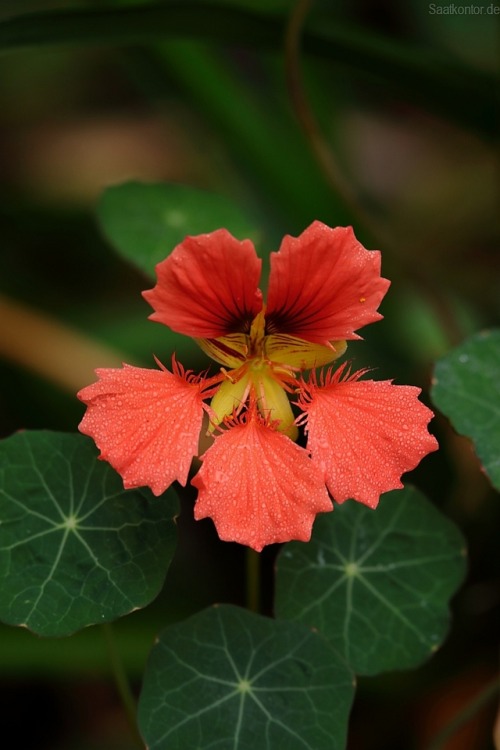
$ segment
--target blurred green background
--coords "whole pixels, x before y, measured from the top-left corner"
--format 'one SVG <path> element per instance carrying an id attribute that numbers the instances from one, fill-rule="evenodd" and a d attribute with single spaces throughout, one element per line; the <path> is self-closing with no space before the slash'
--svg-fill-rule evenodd
<path id="1" fill-rule="evenodd" d="M 284 0 L 232 0 L 149 3 L 3 0 L 0 9 L 0 430 L 3 437 L 23 428 L 74 431 L 84 410 L 73 394 L 93 379 L 92 369 L 121 361 L 151 366 L 153 353 L 168 363 L 174 347 L 185 365 L 204 368 L 208 362 L 195 345 L 146 320 L 150 310 L 139 293 L 153 282 L 118 256 L 105 239 L 96 219 L 96 204 L 104 188 L 129 180 L 179 183 L 223 195 L 245 213 L 262 257 L 278 247 L 283 234 L 298 234 L 315 218 L 333 226 L 351 224 L 365 246 L 382 250 L 383 272 L 393 283 L 381 309 L 385 320 L 363 331 L 364 341 L 348 346 L 355 367 L 376 367 L 375 376 L 421 386 L 426 400 L 434 360 L 474 331 L 500 324 L 496 110 L 499 18 L 496 3 L 476 2 L 476 12 L 437 12 L 452 5 L 409 0 L 318 0 L 310 5 Z M 410 478 L 462 528 L 469 542 L 470 574 L 456 601 L 449 641 L 430 663 L 417 671 L 361 680 L 352 718 L 350 750 L 427 749 L 433 736 L 492 678 L 497 668 L 498 566 L 498 495 L 488 485 L 468 441 L 457 436 L 439 414 L 432 426 L 442 446 Z M 3 625 L 0 630 L 0 693 L 4 725 L 15 725 L 19 746 L 56 750 L 128 750 L 127 728 L 111 681 L 103 636 L 96 627 L 68 639 L 45 641 Z M 193 494 L 187 491 L 179 524 L 180 547 L 161 596 L 153 606 L 115 625 L 119 646 L 137 689 L 146 656 L 159 628 L 214 601 L 244 602 L 242 551 L 235 545 L 218 543 L 209 522 L 192 522 Z M 491 749 L 494 706 L 491 701 L 443 748 Z M 295 54 L 293 30 L 305 11 L 300 55 Z M 262 554 L 266 576 L 271 579 L 275 549 Z M 267 612 L 272 610 L 272 586 L 265 590 Z"/>

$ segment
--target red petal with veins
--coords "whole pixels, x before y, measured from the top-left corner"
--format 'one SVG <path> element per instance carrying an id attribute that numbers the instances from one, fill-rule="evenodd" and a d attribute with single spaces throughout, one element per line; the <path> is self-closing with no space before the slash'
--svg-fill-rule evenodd
<path id="1" fill-rule="evenodd" d="M 264 423 L 251 406 L 251 411 L 215 438 L 213 445 L 206 451 L 201 468 L 191 483 L 200 490 L 194 511 L 196 520 L 211 516 L 221 540 L 239 542 L 260 552 L 265 545 L 292 540 L 309 541 L 315 514 L 332 510 L 332 504 L 325 487 L 323 474 L 311 461 L 307 452 L 282 434 Z"/>
<path id="2" fill-rule="evenodd" d="M 126 489 L 148 485 L 156 496 L 164 492 L 175 479 L 185 486 L 193 455 L 197 453 L 199 435 L 202 423 L 203 409 L 199 383 L 188 382 L 182 375 L 163 370 L 147 369 L 124 365 L 124 368 L 95 370 L 100 380 L 78 392 L 78 396 L 88 407 L 79 427 L 81 432 L 92 437 L 101 452 L 100 458 L 109 462 L 121 476 Z"/>
<path id="3" fill-rule="evenodd" d="M 438 448 L 438 443 L 428 431 L 427 426 L 434 413 L 417 399 L 421 389 L 410 386 L 397 386 L 388 381 L 358 380 L 362 372 L 341 381 L 343 366 L 332 376 L 328 373 L 324 387 L 313 383 L 306 384 L 298 406 L 307 413 L 308 448 L 314 461 L 325 473 L 326 483 L 335 501 L 340 503 L 351 497 L 375 509 L 383 492 L 402 487 L 401 475 L 417 466 L 423 457 Z"/>
<path id="4" fill-rule="evenodd" d="M 231 333 L 248 331 L 252 320 L 262 308 L 262 295 L 258 287 L 261 268 L 261 263 L 250 240 L 238 241 L 224 228 L 211 233 L 186 238 L 167 258 L 156 266 L 157 284 L 153 289 L 142 294 L 155 311 L 149 319 L 165 324 L 175 331 L 196 338 L 217 338 Z"/>
<path id="5" fill-rule="evenodd" d="M 391 282 L 380 277 L 381 256 L 379 251 L 367 251 L 356 239 L 351 227 L 333 229 L 316 220 L 298 237 L 285 236 L 278 252 L 271 254 L 271 267 L 266 318 L 266 333 L 286 333 L 318 344 L 360 338 L 355 331 L 365 325 L 379 320 L 382 316 L 376 311 Z"/>

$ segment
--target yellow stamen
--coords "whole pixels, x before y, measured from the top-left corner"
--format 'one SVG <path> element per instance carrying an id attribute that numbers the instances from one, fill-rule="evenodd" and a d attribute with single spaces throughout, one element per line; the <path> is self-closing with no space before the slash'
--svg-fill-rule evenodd
<path id="1" fill-rule="evenodd" d="M 197 343 L 204 352 L 210 357 L 224 366 L 232 369 L 237 368 L 248 359 L 250 341 L 250 337 L 242 333 L 236 333 L 213 339 L 196 339 Z"/>
<path id="2" fill-rule="evenodd" d="M 197 339 L 198 343 L 203 350 L 223 366 L 220 370 L 225 378 L 212 399 L 211 406 L 215 416 L 212 420 L 211 430 L 234 412 L 238 413 L 245 404 L 251 389 L 255 395 L 259 411 L 273 422 L 279 423 L 277 429 L 292 439 L 297 440 L 298 432 L 291 406 L 286 391 L 292 391 L 297 372 L 322 366 L 336 359 L 344 353 L 347 345 L 345 341 L 333 342 L 326 346 L 309 342 L 303 339 L 285 334 L 265 334 L 265 306 L 252 321 L 249 334 L 236 333 L 215 339 Z"/>
<path id="3" fill-rule="evenodd" d="M 273 362 L 280 363 L 299 370 L 305 370 L 323 366 L 343 355 L 347 347 L 346 341 L 331 342 L 328 347 L 285 334 L 272 334 L 265 337 L 264 348 L 266 357 Z"/>

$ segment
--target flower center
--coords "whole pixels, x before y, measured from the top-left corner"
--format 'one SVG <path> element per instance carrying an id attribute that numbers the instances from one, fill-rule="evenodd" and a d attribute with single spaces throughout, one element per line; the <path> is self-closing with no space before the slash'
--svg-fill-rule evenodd
<path id="1" fill-rule="evenodd" d="M 231 333 L 216 339 L 201 339 L 197 342 L 207 354 L 222 365 L 220 378 L 221 382 L 211 402 L 215 424 L 222 422 L 224 418 L 240 411 L 251 396 L 254 399 L 261 414 L 272 422 L 276 422 L 279 430 L 296 440 L 298 433 L 288 395 L 294 389 L 297 373 L 304 370 L 322 366 L 344 353 L 346 346 L 345 342 L 338 342 L 324 346 L 288 334 L 266 333 L 265 305 L 252 321 L 249 333 Z"/>
<path id="2" fill-rule="evenodd" d="M 266 339 L 265 332 L 265 305 L 252 322 L 250 330 L 249 341 L 248 359 L 264 358 L 265 340 Z"/>

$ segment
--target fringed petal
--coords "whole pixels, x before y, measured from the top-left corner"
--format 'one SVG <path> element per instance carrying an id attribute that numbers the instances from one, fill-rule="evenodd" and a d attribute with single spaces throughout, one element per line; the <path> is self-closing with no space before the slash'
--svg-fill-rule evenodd
<path id="1" fill-rule="evenodd" d="M 124 365 L 123 369 L 100 369 L 96 371 L 99 381 L 79 391 L 78 396 L 88 407 L 79 427 L 81 432 L 92 437 L 101 452 L 100 458 L 109 462 L 121 476 L 126 489 L 142 486 L 149 486 L 155 495 L 161 495 L 175 479 L 185 486 L 193 455 L 197 455 L 203 412 L 203 405 L 199 380 L 185 375 L 179 366 L 173 374 L 166 369 L 156 370 Z"/>
<path id="2" fill-rule="evenodd" d="M 149 319 L 165 324 L 175 331 L 195 338 L 210 339 L 221 337 L 231 333 L 249 331 L 252 320 L 262 307 L 262 295 L 258 287 L 261 268 L 261 263 L 250 240 L 238 241 L 224 228 L 211 233 L 186 238 L 167 258 L 156 266 L 157 284 L 153 289 L 142 294 L 155 311 Z"/>
<path id="3" fill-rule="evenodd" d="M 351 227 L 333 229 L 316 220 L 298 237 L 285 236 L 278 253 L 271 253 L 271 267 L 266 318 L 266 334 L 284 333 L 324 345 L 332 342 L 361 338 L 354 332 L 363 326 L 378 320 L 382 317 L 377 310 L 391 282 L 380 276 L 381 256 L 379 251 L 367 251 L 356 239 Z"/>
<path id="4" fill-rule="evenodd" d="M 213 519 L 220 538 L 225 541 L 234 541 L 260 551 L 265 545 L 292 540 L 309 541 L 315 514 L 332 510 L 332 505 L 324 484 L 323 474 L 311 461 L 307 452 L 278 431 L 258 414 L 255 404 L 251 404 L 249 409 L 216 437 L 213 444 L 202 457 L 204 463 L 191 483 L 200 490 L 194 511 L 196 520 L 208 517 Z"/>
<path id="5" fill-rule="evenodd" d="M 315 380 L 303 385 L 303 392 L 298 404 L 307 416 L 308 447 L 313 461 L 325 472 L 327 486 L 335 501 L 340 503 L 351 497 L 373 508 L 377 506 L 381 493 L 402 487 L 401 475 L 417 466 L 423 457 L 438 448 L 437 442 L 426 428 L 434 413 L 418 400 L 419 387 L 393 385 L 391 381 L 359 380 L 360 372 L 342 380 L 345 368 L 341 367 L 334 375 L 329 374 L 319 386 Z"/>

